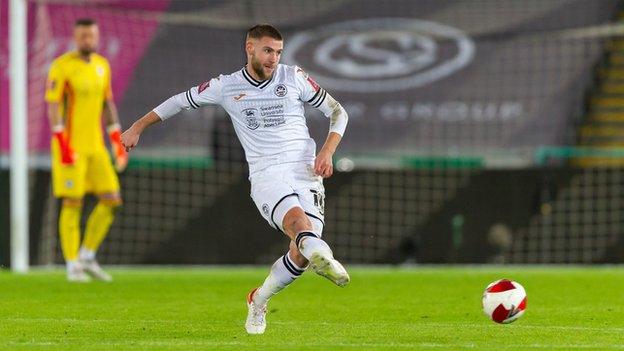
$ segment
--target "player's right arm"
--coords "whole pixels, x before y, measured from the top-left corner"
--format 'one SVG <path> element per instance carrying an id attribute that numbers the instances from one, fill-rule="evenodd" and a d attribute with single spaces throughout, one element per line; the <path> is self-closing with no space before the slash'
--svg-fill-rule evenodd
<path id="1" fill-rule="evenodd" d="M 125 147 L 126 151 L 129 151 L 137 145 L 141 134 L 146 128 L 156 123 L 161 121 L 161 117 L 153 111 L 151 111 L 132 124 L 132 126 L 121 135 L 121 144 Z"/>
<path id="2" fill-rule="evenodd" d="M 138 120 L 127 130 L 121 135 L 121 141 L 128 152 L 137 145 L 141 134 L 147 127 L 171 117 L 183 110 L 195 109 L 204 106 L 212 104 L 220 104 L 222 95 L 221 90 L 222 86 L 220 78 L 213 78 L 211 80 L 195 86 L 184 92 L 171 97 L 149 112 Z"/>
<path id="3" fill-rule="evenodd" d="M 66 78 L 62 70 L 58 61 L 54 61 L 51 65 L 46 84 L 46 88 L 45 99 L 48 104 L 48 116 L 52 134 L 59 146 L 61 159 L 61 163 L 65 165 L 72 165 L 75 160 L 75 154 L 72 149 L 69 141 L 68 136 L 65 132 L 65 122 L 63 117 L 60 112 L 59 106 L 64 94 L 64 89 L 66 82 Z"/>

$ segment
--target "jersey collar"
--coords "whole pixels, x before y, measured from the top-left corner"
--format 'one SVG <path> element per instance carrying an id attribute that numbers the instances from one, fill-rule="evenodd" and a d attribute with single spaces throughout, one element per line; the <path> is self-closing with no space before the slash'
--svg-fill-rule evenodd
<path id="1" fill-rule="evenodd" d="M 262 81 L 259 81 L 253 78 L 247 71 L 246 67 L 243 67 L 242 70 L 243 77 L 252 85 L 257 88 L 262 89 L 270 84 L 270 83 L 273 79 L 276 73 L 276 71 L 274 71 L 270 78 L 266 80 Z"/>
<path id="2" fill-rule="evenodd" d="M 78 60 L 87 64 L 89 64 L 93 62 L 94 53 L 91 53 L 88 58 L 87 60 L 83 59 L 79 51 L 77 50 L 72 50 L 73 58 Z"/>

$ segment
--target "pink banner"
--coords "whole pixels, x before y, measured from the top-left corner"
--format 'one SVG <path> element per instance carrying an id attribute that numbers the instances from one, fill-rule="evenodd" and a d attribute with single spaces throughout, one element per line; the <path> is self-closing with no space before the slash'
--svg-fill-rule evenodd
<path id="1" fill-rule="evenodd" d="M 159 14 L 166 10 L 170 0 L 160 0 L 138 1 L 124 0 L 126 1 L 94 2 L 90 5 L 48 4 L 29 1 L 28 12 L 28 91 L 29 96 L 28 107 L 29 147 L 31 151 L 48 151 L 49 133 L 44 95 L 45 82 L 47 71 L 52 60 L 65 52 L 73 49 L 72 34 L 74 21 L 79 18 L 88 17 L 96 20 L 100 28 L 101 37 L 98 52 L 109 59 L 113 75 L 113 92 L 117 103 L 121 100 L 131 80 L 133 71 L 143 56 L 157 29 Z M 9 152 L 9 100 L 8 33 L 8 1 L 0 0 L 0 102 L 0 152 Z"/>

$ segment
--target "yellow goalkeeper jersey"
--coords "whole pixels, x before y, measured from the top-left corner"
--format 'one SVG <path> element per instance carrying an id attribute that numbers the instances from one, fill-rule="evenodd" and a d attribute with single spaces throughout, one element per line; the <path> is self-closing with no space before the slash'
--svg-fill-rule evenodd
<path id="1" fill-rule="evenodd" d="M 88 62 L 81 58 L 79 53 L 75 51 L 66 53 L 53 61 L 50 68 L 46 88 L 45 100 L 49 102 L 58 102 L 60 112 L 64 119 L 65 130 L 73 150 L 79 153 L 86 154 L 98 151 L 105 150 L 101 118 L 104 103 L 106 99 L 112 98 L 111 75 L 110 67 L 107 59 L 100 55 L 92 53 Z"/>

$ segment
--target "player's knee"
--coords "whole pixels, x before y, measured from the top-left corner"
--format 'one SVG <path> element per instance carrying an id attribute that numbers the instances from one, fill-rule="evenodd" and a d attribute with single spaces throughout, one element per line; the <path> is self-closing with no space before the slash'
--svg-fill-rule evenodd
<path id="1" fill-rule="evenodd" d="M 115 209 L 119 208 L 123 203 L 123 201 L 120 195 L 116 194 L 112 195 L 106 196 L 100 196 L 99 201 L 100 203 L 104 205 L 112 208 Z"/>
<path id="2" fill-rule="evenodd" d="M 313 229 L 312 224 L 309 219 L 304 212 L 300 210 L 301 213 L 294 213 L 293 215 L 285 217 L 283 225 L 287 232 L 293 236 L 300 232 L 304 231 L 308 231 Z"/>
<path id="3" fill-rule="evenodd" d="M 65 207 L 72 207 L 70 208 L 82 207 L 83 203 L 83 199 L 81 198 L 73 198 L 65 197 L 67 198 L 63 198 L 62 205 Z"/>

